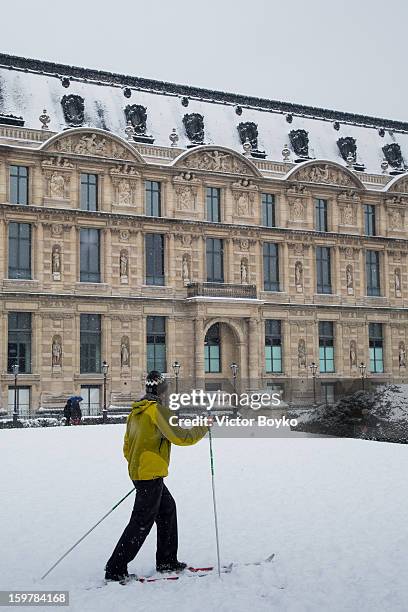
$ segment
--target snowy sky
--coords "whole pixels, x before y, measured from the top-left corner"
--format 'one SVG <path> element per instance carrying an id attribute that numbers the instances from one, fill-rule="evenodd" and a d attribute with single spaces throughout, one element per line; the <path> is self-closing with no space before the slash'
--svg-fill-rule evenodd
<path id="1" fill-rule="evenodd" d="M 2 6 L 2 23 L 15 23 L 18 6 L 18 27 L 2 28 L 0 46 L 2 52 L 210 88 L 408 121 L 406 103 L 408 85 L 405 76 L 406 49 L 405 45 L 408 4 L 405 0 L 316 0 L 205 0 L 123 0 L 117 4 L 103 0 L 72 0 L 58 3 L 42 0 L 41 6 L 29 0 L 20 0 L 17 4 L 8 2 Z"/>

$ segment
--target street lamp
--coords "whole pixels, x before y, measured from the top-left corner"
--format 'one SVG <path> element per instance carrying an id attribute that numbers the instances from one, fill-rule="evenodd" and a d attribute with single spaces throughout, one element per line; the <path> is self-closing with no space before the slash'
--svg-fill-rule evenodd
<path id="1" fill-rule="evenodd" d="M 179 390 L 178 379 L 181 366 L 179 362 L 177 361 L 175 361 L 172 366 L 175 375 L 176 385 L 176 392 L 178 395 Z"/>
<path id="2" fill-rule="evenodd" d="M 236 402 L 234 410 L 234 414 L 238 413 L 237 412 L 237 407 L 238 399 L 236 393 L 236 382 L 238 370 L 239 369 L 238 365 L 234 362 L 230 364 L 231 372 L 232 370 L 233 381 L 233 385 L 235 397 L 235 402 Z"/>
<path id="3" fill-rule="evenodd" d="M 362 389 L 364 392 L 365 388 L 365 384 L 366 370 L 366 366 L 362 361 L 359 366 L 361 379 L 362 383 Z"/>
<path id="4" fill-rule="evenodd" d="M 313 362 L 309 365 L 313 379 L 313 401 L 314 407 L 316 404 L 316 382 L 317 364 L 314 362 Z"/>
<path id="5" fill-rule="evenodd" d="M 14 376 L 14 400 L 13 421 L 13 426 L 16 426 L 18 421 L 18 404 L 17 383 L 17 377 L 19 373 L 19 366 L 17 362 L 12 365 L 12 372 Z"/>
<path id="6" fill-rule="evenodd" d="M 106 400 L 107 382 L 107 378 L 109 367 L 109 366 L 106 361 L 103 361 L 102 366 L 102 372 L 104 377 L 103 384 L 103 413 L 102 411 L 103 419 L 103 423 L 107 423 L 107 409 Z"/>

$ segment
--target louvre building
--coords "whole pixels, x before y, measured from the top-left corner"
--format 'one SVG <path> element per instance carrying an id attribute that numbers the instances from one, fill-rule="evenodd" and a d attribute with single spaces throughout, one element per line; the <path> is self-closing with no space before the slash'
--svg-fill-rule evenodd
<path id="1" fill-rule="evenodd" d="M 1 287 L 0 413 L 12 412 L 14 381 L 13 366 L 18 365 L 19 410 L 23 414 L 62 407 L 68 395 L 82 394 L 84 411 L 98 411 L 102 403 L 103 361 L 108 363 L 108 405 L 125 406 L 141 392 L 146 371 L 155 368 L 173 376 L 173 362 L 181 363 L 180 378 L 186 386 L 216 385 L 231 379 L 231 363 L 238 365 L 238 382 L 246 389 L 279 388 L 288 401 L 301 401 L 311 395 L 314 362 L 318 392 L 333 400 L 347 388 L 360 388 L 362 374 L 374 385 L 407 379 L 408 305 L 408 123 L 238 95 L 0 54 L 0 265 Z"/>

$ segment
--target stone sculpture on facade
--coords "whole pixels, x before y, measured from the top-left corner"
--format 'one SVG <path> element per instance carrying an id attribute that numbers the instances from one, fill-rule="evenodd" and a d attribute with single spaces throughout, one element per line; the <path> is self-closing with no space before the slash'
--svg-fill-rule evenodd
<path id="1" fill-rule="evenodd" d="M 295 282 L 296 290 L 299 294 L 303 292 L 303 267 L 302 262 L 298 261 L 297 261 L 295 265 Z"/>
<path id="2" fill-rule="evenodd" d="M 57 281 L 61 280 L 61 248 L 59 244 L 53 246 L 52 251 L 52 272 L 53 280 Z"/>
<path id="3" fill-rule="evenodd" d="M 128 284 L 129 274 L 128 270 L 129 266 L 128 261 L 128 253 L 126 249 L 122 249 L 120 252 L 120 278 L 121 284 Z"/>
<path id="4" fill-rule="evenodd" d="M 242 258 L 240 267 L 241 273 L 241 284 L 248 284 L 248 262 L 246 258 Z"/>
<path id="5" fill-rule="evenodd" d="M 406 355 L 405 344 L 402 340 L 399 344 L 399 349 L 398 353 L 399 357 L 399 366 L 400 368 L 404 367 L 405 369 L 406 365 Z"/>
<path id="6" fill-rule="evenodd" d="M 49 186 L 50 197 L 54 199 L 65 199 L 65 179 L 63 175 L 59 173 L 54 172 L 51 176 Z"/>
<path id="7" fill-rule="evenodd" d="M 356 342 L 355 340 L 351 340 L 350 345 L 350 349 L 349 353 L 350 359 L 350 367 L 352 368 L 356 368 L 357 366 L 357 349 Z"/>
<path id="8" fill-rule="evenodd" d="M 353 272 L 353 268 L 350 264 L 346 266 L 346 281 L 347 291 L 348 295 L 353 295 L 354 291 Z"/>
<path id="9" fill-rule="evenodd" d="M 190 263 L 189 256 L 188 254 L 184 254 L 182 260 L 182 276 L 184 285 L 190 284 L 191 280 Z"/>
<path id="10" fill-rule="evenodd" d="M 129 339 L 127 336 L 123 336 L 121 340 L 121 347 L 120 351 L 121 363 L 121 368 L 129 367 L 130 365 L 130 356 Z"/>
<path id="11" fill-rule="evenodd" d="M 307 363 L 306 346 L 305 341 L 304 339 L 300 339 L 298 343 L 298 362 L 299 368 L 306 368 Z"/>
<path id="12" fill-rule="evenodd" d="M 394 277 L 395 293 L 396 297 L 401 297 L 401 272 L 400 268 L 396 268 L 394 272 Z"/>
<path id="13" fill-rule="evenodd" d="M 62 363 L 62 341 L 61 336 L 57 335 L 53 337 L 52 344 L 52 364 L 53 368 L 57 367 L 61 367 Z"/>

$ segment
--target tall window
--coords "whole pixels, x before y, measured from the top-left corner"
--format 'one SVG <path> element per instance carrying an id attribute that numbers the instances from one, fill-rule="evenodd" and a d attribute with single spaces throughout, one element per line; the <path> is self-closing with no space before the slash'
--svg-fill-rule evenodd
<path id="1" fill-rule="evenodd" d="M 101 370 L 101 315 L 95 314 L 80 314 L 80 369 L 81 373 L 99 373 Z"/>
<path id="2" fill-rule="evenodd" d="M 210 327 L 206 334 L 204 346 L 205 360 L 205 373 L 221 373 L 221 345 L 220 326 L 218 322 Z"/>
<path id="3" fill-rule="evenodd" d="M 31 279 L 31 224 L 11 222 L 9 225 L 9 240 L 8 277 L 11 279 Z"/>
<path id="4" fill-rule="evenodd" d="M 31 356 L 32 330 L 31 313 L 19 312 L 10 312 L 8 316 L 8 372 L 12 372 L 12 366 L 17 363 L 20 373 L 31 373 Z"/>
<path id="5" fill-rule="evenodd" d="M 275 227 L 276 223 L 275 214 L 275 196 L 272 194 L 268 194 L 262 193 L 262 225 L 269 227 Z"/>
<path id="6" fill-rule="evenodd" d="M 383 327 L 381 323 L 369 323 L 369 346 L 370 368 L 371 373 L 380 373 L 384 372 L 383 349 Z"/>
<path id="7" fill-rule="evenodd" d="M 334 339 L 333 322 L 327 321 L 321 321 L 319 324 L 319 370 L 323 373 L 335 372 L 334 355 Z"/>
<path id="8" fill-rule="evenodd" d="M 147 180 L 145 183 L 145 207 L 146 215 L 160 217 L 161 215 L 161 182 Z"/>
<path id="9" fill-rule="evenodd" d="M 220 207 L 221 191 L 219 188 L 211 187 L 207 187 L 206 192 L 206 217 L 207 221 L 220 222 L 221 220 L 221 212 Z"/>
<path id="10" fill-rule="evenodd" d="M 160 234 L 146 234 L 145 239 L 146 274 L 146 285 L 158 285 L 162 286 L 165 284 L 164 265 L 164 235 Z"/>
<path id="11" fill-rule="evenodd" d="M 367 296 L 380 296 L 380 279 L 379 256 L 379 252 L 375 251 L 368 250 L 366 253 L 366 270 L 367 292 Z"/>
<path id="12" fill-rule="evenodd" d="M 317 231 L 328 232 L 327 213 L 327 201 L 323 199 L 315 199 L 315 226 Z"/>
<path id="13" fill-rule="evenodd" d="M 264 280 L 264 291 L 280 291 L 279 274 L 279 254 L 278 245 L 273 243 L 264 243 L 263 248 L 263 258 Z"/>
<path id="14" fill-rule="evenodd" d="M 282 372 L 282 345 L 281 324 L 281 320 L 265 320 L 265 350 L 266 372 L 269 373 L 278 373 Z"/>
<path id="15" fill-rule="evenodd" d="M 223 242 L 221 239 L 211 238 L 206 238 L 206 254 L 207 276 L 207 282 L 224 282 L 223 248 Z"/>
<path id="16" fill-rule="evenodd" d="M 96 211 L 98 208 L 98 178 L 96 174 L 81 173 L 80 180 L 81 191 L 80 192 L 80 206 L 81 210 L 92 211 Z"/>
<path id="17" fill-rule="evenodd" d="M 21 204 L 25 205 L 28 204 L 28 168 L 24 166 L 12 165 L 10 167 L 10 203 L 17 204 Z"/>
<path id="18" fill-rule="evenodd" d="M 317 285 L 317 293 L 329 294 L 332 292 L 331 281 L 331 253 L 329 247 L 316 247 L 316 263 Z"/>
<path id="19" fill-rule="evenodd" d="M 82 228 L 80 231 L 80 282 L 100 282 L 100 229 Z"/>
<path id="20" fill-rule="evenodd" d="M 147 371 L 156 370 L 160 372 L 166 372 L 166 342 L 165 317 L 161 316 L 147 316 Z"/>
<path id="21" fill-rule="evenodd" d="M 372 236 L 376 235 L 375 211 L 375 206 L 373 205 L 364 204 L 364 222 L 365 234 Z"/>

